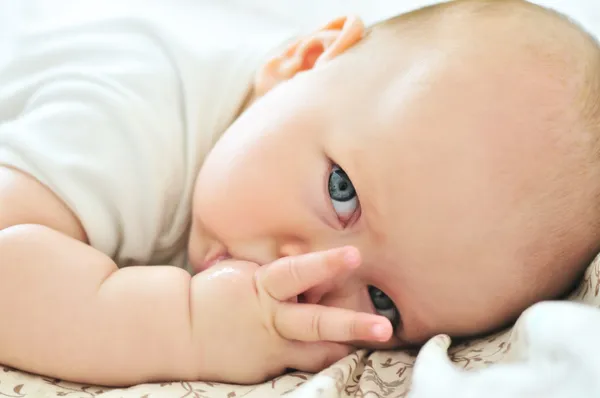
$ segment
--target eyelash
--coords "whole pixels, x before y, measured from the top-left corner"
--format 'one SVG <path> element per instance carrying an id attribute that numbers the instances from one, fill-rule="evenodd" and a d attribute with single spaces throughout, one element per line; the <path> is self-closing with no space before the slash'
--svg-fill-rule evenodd
<path id="1" fill-rule="evenodd" d="M 374 309 L 376 313 L 387 318 L 391 323 L 395 331 L 401 322 L 401 317 L 396 305 L 388 295 L 380 289 L 374 286 L 370 285 L 367 289 L 368 289 L 368 294 Z M 373 294 L 378 292 L 384 296 L 384 299 L 389 301 L 393 308 L 383 309 L 378 309 Z"/>
<path id="2" fill-rule="evenodd" d="M 343 168 L 336 163 L 330 161 L 330 166 L 327 170 L 325 181 L 326 190 L 325 195 L 332 211 L 335 215 L 339 223 L 345 228 L 359 217 L 361 213 L 360 199 L 352 181 Z M 389 319 L 395 329 L 399 326 L 400 320 L 400 316 L 396 306 L 384 292 L 373 286 L 368 287 L 369 296 L 375 312 Z M 333 199 L 331 188 L 332 174 L 337 170 L 339 170 L 347 180 L 351 186 L 353 195 L 352 199 L 339 200 Z M 332 202 L 343 203 L 354 200 L 356 202 L 354 211 L 352 212 L 347 220 L 342 220 L 339 214 L 339 210 Z M 384 310 L 378 309 L 372 294 L 374 290 L 378 291 L 385 296 L 385 299 L 389 300 L 393 308 Z M 336 193 L 339 193 L 340 184 L 338 179 L 337 183 Z M 340 192 L 344 192 L 347 188 L 342 188 Z M 338 172 L 337 176 L 339 179 L 340 174 Z"/>
<path id="3" fill-rule="evenodd" d="M 327 170 L 325 177 L 325 195 L 331 209 L 342 228 L 347 228 L 350 224 L 354 222 L 359 218 L 361 214 L 361 209 L 360 200 L 357 190 L 354 191 L 357 203 L 356 208 L 347 220 L 342 220 L 338 214 L 332 202 L 333 200 L 329 194 L 329 180 L 331 175 L 335 168 L 339 168 L 345 174 L 344 169 L 336 163 L 330 160 L 330 166 Z M 355 190 L 354 184 L 350 181 Z"/>

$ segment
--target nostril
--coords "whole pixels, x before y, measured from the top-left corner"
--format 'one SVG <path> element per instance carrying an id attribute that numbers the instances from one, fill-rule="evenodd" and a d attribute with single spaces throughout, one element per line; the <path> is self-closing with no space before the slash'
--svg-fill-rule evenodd
<path id="1" fill-rule="evenodd" d="M 299 256 L 308 253 L 308 249 L 305 243 L 297 239 L 290 239 L 283 243 L 279 244 L 278 250 L 278 256 L 281 257 Z"/>
<path id="2" fill-rule="evenodd" d="M 306 298 L 304 294 L 301 294 L 297 296 L 297 302 L 300 303 L 307 303 L 307 302 Z"/>

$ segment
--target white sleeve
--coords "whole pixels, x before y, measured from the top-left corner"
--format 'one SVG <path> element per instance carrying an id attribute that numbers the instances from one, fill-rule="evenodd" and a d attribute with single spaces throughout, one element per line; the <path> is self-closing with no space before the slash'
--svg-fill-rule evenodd
<path id="1" fill-rule="evenodd" d="M 167 228 L 183 186 L 185 143 L 179 82 L 173 66 L 161 49 L 144 31 L 143 26 L 123 25 L 117 22 L 67 28 L 23 37 L 18 46 L 19 52 L 9 65 L 0 72 L 0 163 L 23 170 L 38 179 L 63 199 L 81 221 L 92 245 L 121 263 L 143 262 L 149 259 L 162 229 Z"/>

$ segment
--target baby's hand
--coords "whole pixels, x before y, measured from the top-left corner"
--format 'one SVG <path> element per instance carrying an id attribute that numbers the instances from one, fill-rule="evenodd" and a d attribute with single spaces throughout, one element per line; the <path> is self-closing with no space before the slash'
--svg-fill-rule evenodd
<path id="1" fill-rule="evenodd" d="M 385 317 L 343 309 L 312 304 L 298 303 L 297 297 L 310 289 L 332 280 L 359 265 L 360 259 L 356 249 L 349 247 L 298 256 L 282 258 L 268 265 L 260 267 L 253 263 L 232 260 L 224 261 L 200 274 L 203 287 L 198 286 L 203 300 L 194 311 L 202 311 L 203 320 L 212 324 L 211 333 L 203 337 L 203 361 L 210 380 L 240 383 L 257 383 L 282 373 L 289 368 L 311 372 L 319 371 L 353 351 L 346 343 L 354 341 L 387 341 L 392 335 L 392 326 Z"/>

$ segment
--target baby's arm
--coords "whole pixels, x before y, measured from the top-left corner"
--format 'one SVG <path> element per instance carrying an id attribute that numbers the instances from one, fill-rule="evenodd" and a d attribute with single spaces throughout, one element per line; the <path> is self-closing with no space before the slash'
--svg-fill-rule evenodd
<path id="1" fill-rule="evenodd" d="M 85 238 L 77 220 L 52 193 L 36 181 L 16 171 L 0 167 L 0 323 L 0 363 L 37 373 L 80 381 L 116 385 L 170 379 L 193 379 L 201 377 L 199 346 L 195 347 L 190 324 L 190 275 L 175 267 L 135 267 L 119 270 L 111 259 L 81 241 Z"/>
<path id="2" fill-rule="evenodd" d="M 93 248 L 53 230 L 39 225 L 20 225 L 0 231 L 0 319 L 3 325 L 0 329 L 0 363 L 37 373 L 84 382 L 112 385 L 124 385 L 150 381 L 180 379 L 194 379 L 197 374 L 200 355 L 191 335 L 189 306 L 190 298 L 190 275 L 183 270 L 173 267 L 134 267 L 119 270 L 109 258 Z"/>
<path id="3" fill-rule="evenodd" d="M 118 269 L 112 260 L 83 241 L 85 237 L 77 219 L 56 196 L 38 182 L 23 174 L 0 166 L 0 333 L 0 363 L 37 373 L 87 383 L 111 385 L 124 385 L 163 380 L 208 380 L 241 383 L 255 383 L 280 374 L 288 367 L 315 372 L 347 354 L 349 347 L 334 342 L 383 341 L 388 340 L 393 330 L 385 317 L 316 305 L 293 303 L 296 296 L 322 283 L 328 283 L 360 262 L 356 251 L 349 259 L 347 248 L 278 260 L 265 266 L 239 261 L 229 261 L 192 277 L 183 270 L 173 267 L 143 266 Z"/>

